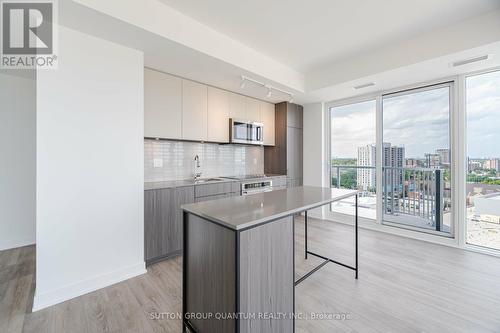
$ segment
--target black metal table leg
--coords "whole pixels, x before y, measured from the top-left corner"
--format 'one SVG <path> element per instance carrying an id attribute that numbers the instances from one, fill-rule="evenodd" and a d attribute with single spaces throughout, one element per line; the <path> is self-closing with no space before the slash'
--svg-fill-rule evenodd
<path id="1" fill-rule="evenodd" d="M 309 258 L 308 257 L 308 249 L 307 240 L 308 242 L 307 228 L 308 218 L 307 211 L 305 211 L 305 259 Z"/>
<path id="2" fill-rule="evenodd" d="M 187 284 L 186 286 L 187 280 L 187 254 L 186 256 L 187 248 L 187 213 L 183 211 L 183 237 L 182 260 L 183 264 L 182 271 L 182 332 L 187 332 L 186 318 L 185 318 L 187 310 Z"/>
<path id="3" fill-rule="evenodd" d="M 294 284 L 297 285 L 325 265 L 330 262 L 344 267 L 355 271 L 355 279 L 358 279 L 358 194 L 355 194 L 355 248 L 355 265 L 351 266 L 321 255 L 308 250 L 307 241 L 307 226 L 308 222 L 307 211 L 304 211 L 305 215 L 305 258 L 306 260 L 309 254 L 324 260 L 323 262 L 314 268 L 299 279 Z"/>
<path id="4" fill-rule="evenodd" d="M 356 194 L 355 197 L 355 278 L 358 279 L 358 194 Z"/>

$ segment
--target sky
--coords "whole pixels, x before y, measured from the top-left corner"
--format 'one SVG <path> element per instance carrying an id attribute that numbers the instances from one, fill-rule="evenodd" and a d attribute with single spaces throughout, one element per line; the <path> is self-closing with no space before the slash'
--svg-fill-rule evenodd
<path id="1" fill-rule="evenodd" d="M 435 153 L 436 149 L 450 147 L 449 140 L 449 131 L 450 121 L 449 110 L 450 88 L 446 86 L 441 88 L 423 91 L 418 92 L 395 97 L 383 98 L 383 117 L 384 131 L 383 129 L 384 142 L 388 142 L 394 145 L 405 147 L 405 157 L 424 158 L 426 153 Z"/>
<path id="2" fill-rule="evenodd" d="M 468 156 L 474 158 L 500 157 L 500 71 L 474 76 L 467 78 L 467 92 L 466 96 L 467 102 L 467 130 Z"/>
<path id="3" fill-rule="evenodd" d="M 375 143 L 376 139 L 375 126 L 375 111 L 376 105 L 375 101 L 369 101 L 337 107 L 331 110 L 331 132 L 332 136 L 331 147 L 331 157 L 352 158 L 357 157 L 357 147 L 369 144 Z"/>
<path id="4" fill-rule="evenodd" d="M 383 101 L 383 132 L 384 142 L 389 142 L 395 145 L 405 146 L 406 158 L 412 157 L 423 158 L 426 153 L 434 153 L 437 148 L 449 148 L 449 87 L 440 88 L 391 97 L 385 97 Z M 485 157 L 500 157 L 500 71 L 467 78 L 468 149 L 470 157 L 480 158 Z M 357 154 L 357 147 L 369 144 L 375 143 L 375 101 L 368 101 L 354 104 L 332 108 L 331 116 L 332 136 L 332 157 L 355 158 Z"/>

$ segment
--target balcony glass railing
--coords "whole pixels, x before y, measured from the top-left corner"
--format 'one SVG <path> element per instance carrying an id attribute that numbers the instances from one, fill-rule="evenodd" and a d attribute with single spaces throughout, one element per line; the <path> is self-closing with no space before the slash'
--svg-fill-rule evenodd
<path id="1" fill-rule="evenodd" d="M 450 233 L 450 218 L 451 194 L 449 170 L 445 169 L 382 167 L 382 203 L 383 221 L 424 229 Z M 331 167 L 331 187 L 355 189 L 360 190 L 359 209 L 361 216 L 375 220 L 377 207 L 376 182 L 376 168 L 369 166 L 335 165 Z M 332 211 L 347 214 L 352 214 L 352 206 L 355 202 L 341 201 L 331 206 Z"/>
<path id="2" fill-rule="evenodd" d="M 375 167 L 365 166 L 343 165 L 334 165 L 331 169 L 331 187 L 352 189 L 356 189 L 360 191 L 358 202 L 359 210 L 359 216 L 376 221 L 376 208 L 377 204 L 376 187 L 376 171 Z M 354 215 L 354 201 L 353 197 L 348 199 L 336 202 L 331 205 L 331 211 L 350 215 Z"/>

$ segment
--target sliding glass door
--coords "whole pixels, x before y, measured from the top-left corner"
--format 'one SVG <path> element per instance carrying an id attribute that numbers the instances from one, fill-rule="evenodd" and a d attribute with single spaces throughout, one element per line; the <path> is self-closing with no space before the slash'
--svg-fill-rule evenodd
<path id="1" fill-rule="evenodd" d="M 360 190 L 359 209 L 360 216 L 388 225 L 450 236 L 452 231 L 451 220 L 452 197 L 450 119 L 453 83 L 446 83 L 377 96 L 379 97 L 355 101 L 351 103 L 336 104 L 329 106 L 330 128 L 330 183 L 332 187 L 355 189 Z M 334 203 L 331 207 L 331 212 L 349 215 L 354 213 L 352 200 Z"/>
<path id="2" fill-rule="evenodd" d="M 466 188 L 466 242 L 470 244 L 492 249 L 500 250 L 500 70 L 467 77 L 466 82 L 467 143 Z"/>
<path id="3" fill-rule="evenodd" d="M 451 228 L 451 175 L 450 118 L 452 84 L 448 83 L 409 90 L 382 96 L 383 129 L 383 139 L 380 157 L 382 161 L 382 201 L 383 223 L 404 226 L 426 231 L 450 234 Z"/>

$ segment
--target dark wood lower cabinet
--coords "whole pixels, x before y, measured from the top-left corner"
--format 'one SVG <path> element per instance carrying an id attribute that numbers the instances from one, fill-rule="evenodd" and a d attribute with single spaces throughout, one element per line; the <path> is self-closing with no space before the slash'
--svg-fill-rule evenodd
<path id="1" fill-rule="evenodd" d="M 195 202 L 200 202 L 214 200 L 226 198 L 235 195 L 239 195 L 239 193 L 226 193 L 222 194 L 208 196 L 200 197 L 195 197 Z"/>
<path id="2" fill-rule="evenodd" d="M 197 216 L 189 214 L 186 223 L 186 249 L 184 254 L 185 264 L 189 273 L 184 276 L 185 282 L 188 287 L 185 302 L 188 306 L 186 310 L 190 313 L 204 315 L 200 318 L 194 315 L 189 321 L 196 330 L 201 333 L 205 332 L 232 333 L 236 332 L 236 321 L 227 315 L 236 312 L 236 232 L 207 221 Z M 223 313 L 228 319 L 220 320 L 215 317 Z"/>
<path id="3" fill-rule="evenodd" d="M 228 333 L 238 332 L 243 333 L 263 332 L 270 333 L 293 333 L 294 321 L 291 315 L 294 311 L 294 258 L 293 217 L 289 216 L 263 225 L 240 231 L 231 229 L 186 212 L 185 216 L 186 236 L 186 247 L 184 254 L 185 290 L 184 308 L 189 324 L 199 333 L 207 332 Z M 192 313 L 204 315 L 199 317 L 191 316 Z M 282 318 L 275 317 L 279 314 L 287 314 Z M 235 319 L 234 313 L 242 315 Z"/>
<path id="4" fill-rule="evenodd" d="M 147 190 L 144 193 L 144 221 L 145 225 L 144 229 L 145 257 L 146 264 L 151 264 L 181 253 L 182 249 L 182 234 L 183 230 L 181 205 L 195 202 L 199 202 L 220 199 L 240 195 L 240 182 L 227 182 L 219 184 L 208 184 L 188 186 L 184 187 Z M 286 177 L 282 176 L 272 178 L 274 189 L 281 189 L 285 187 L 286 183 Z"/>
<path id="5" fill-rule="evenodd" d="M 144 191 L 144 224 L 145 222 L 144 233 L 145 255 L 146 264 L 150 264 L 174 255 L 180 254 L 182 250 L 182 214 L 181 205 L 194 202 L 194 186 L 151 190 Z"/>

